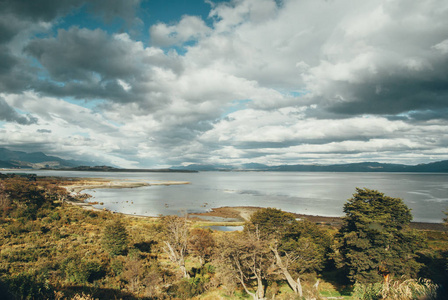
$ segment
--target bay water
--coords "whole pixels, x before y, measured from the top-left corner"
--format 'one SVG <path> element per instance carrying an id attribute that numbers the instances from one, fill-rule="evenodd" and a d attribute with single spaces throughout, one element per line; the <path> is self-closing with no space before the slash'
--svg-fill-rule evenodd
<path id="1" fill-rule="evenodd" d="M 443 212 L 448 210 L 448 173 L 353 173 L 319 172 L 210 172 L 188 173 L 158 173 L 154 172 L 142 173 L 119 172 L 121 173 L 65 171 L 33 171 L 28 172 L 44 176 L 88 177 L 143 181 L 150 182 L 157 180 L 166 181 L 189 181 L 188 185 L 155 185 L 136 188 L 86 190 L 93 197 L 88 201 L 95 201 L 104 203 L 95 207 L 128 214 L 151 216 L 174 214 L 181 215 L 186 213 L 205 212 L 213 208 L 227 206 L 248 206 L 273 207 L 295 213 L 326 216 L 343 216 L 343 205 L 356 191 L 356 187 L 374 189 L 384 193 L 388 196 L 401 198 L 412 211 L 414 221 L 440 223 L 445 216 Z"/>

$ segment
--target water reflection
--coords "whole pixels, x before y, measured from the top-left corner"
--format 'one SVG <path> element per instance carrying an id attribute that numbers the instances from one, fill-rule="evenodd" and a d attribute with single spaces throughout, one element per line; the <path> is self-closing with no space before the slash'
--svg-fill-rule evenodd
<path id="1" fill-rule="evenodd" d="M 208 228 L 212 230 L 228 232 L 233 231 L 241 231 L 245 228 L 242 226 L 203 226 L 202 228 L 206 229 Z"/>
<path id="2" fill-rule="evenodd" d="M 301 172 L 211 172 L 189 173 L 127 173 L 48 171 L 29 171 L 38 175 L 57 176 L 109 178 L 134 180 L 151 182 L 157 180 L 190 181 L 190 185 L 152 186 L 130 189 L 99 189 L 92 193 L 95 201 L 104 202 L 103 206 L 96 207 L 131 214 L 153 216 L 172 214 L 182 215 L 186 213 L 205 212 L 214 207 L 231 206 L 249 206 L 274 207 L 287 211 L 304 214 L 331 216 L 343 216 L 343 204 L 356 192 L 355 187 L 376 189 L 392 197 L 401 197 L 411 210 L 415 221 L 424 222 L 441 222 L 444 217 L 443 211 L 448 210 L 448 174 L 406 173 L 345 173 L 315 172 L 311 173 Z"/>

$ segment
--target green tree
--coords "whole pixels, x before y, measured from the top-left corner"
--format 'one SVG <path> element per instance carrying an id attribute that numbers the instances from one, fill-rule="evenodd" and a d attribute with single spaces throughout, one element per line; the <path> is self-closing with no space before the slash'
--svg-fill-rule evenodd
<path id="1" fill-rule="evenodd" d="M 331 238 L 314 224 L 304 220 L 297 221 L 293 215 L 274 208 L 266 208 L 259 210 L 252 215 L 250 220 L 246 225 L 246 230 L 258 230 L 261 238 L 268 243 L 269 248 L 272 253 L 272 262 L 277 268 L 286 280 L 293 291 L 300 296 L 304 295 L 300 278 L 301 274 L 314 272 L 320 270 L 323 266 L 325 259 L 326 250 L 330 247 Z"/>
<path id="2" fill-rule="evenodd" d="M 343 224 L 337 236 L 337 262 L 346 268 L 350 279 L 362 283 L 371 283 L 380 281 L 389 274 L 399 276 L 415 276 L 421 266 L 416 260 L 416 252 L 424 246 L 424 238 L 416 231 L 410 229 L 409 224 L 412 219 L 410 209 L 403 203 L 402 199 L 389 197 L 375 190 L 357 188 L 357 192 L 344 206 L 344 211 L 346 215 L 343 219 Z"/>
<path id="3" fill-rule="evenodd" d="M 125 227 L 121 221 L 117 219 L 108 223 L 105 227 L 103 233 L 102 243 L 105 250 L 109 252 L 112 255 L 125 255 L 128 247 L 128 234 Z"/>

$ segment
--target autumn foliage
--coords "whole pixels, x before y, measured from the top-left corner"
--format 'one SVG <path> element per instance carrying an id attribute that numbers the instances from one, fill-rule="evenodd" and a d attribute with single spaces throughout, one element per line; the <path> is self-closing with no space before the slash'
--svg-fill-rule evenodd
<path id="1" fill-rule="evenodd" d="M 413 289 L 428 298 L 437 296 L 438 286 L 429 281 L 415 280 L 424 273 L 433 278 L 443 280 L 443 272 L 435 274 L 433 264 L 446 265 L 443 234 L 437 235 L 437 247 L 425 242 L 423 233 L 409 230 L 410 212 L 401 200 L 388 197 L 376 191 L 361 189 L 348 201 L 344 208 L 346 215 L 341 229 L 296 219 L 293 215 L 274 208 L 259 209 L 244 225 L 244 230 L 239 232 L 219 232 L 199 227 L 200 223 L 194 222 L 185 217 L 167 216 L 160 218 L 136 218 L 108 212 L 85 210 L 67 203 L 75 200 L 61 188 L 62 183 L 56 179 L 40 178 L 35 182 L 17 178 L 0 180 L 0 299 L 217 299 L 225 297 L 229 299 L 322 299 L 324 293 L 352 294 L 360 299 L 388 299 L 393 295 Z M 385 287 L 383 276 L 387 274 L 390 281 Z M 366 268 L 361 259 L 370 259 Z M 346 279 L 352 280 L 353 284 L 347 283 Z M 366 298 L 374 294 L 376 298 Z"/>

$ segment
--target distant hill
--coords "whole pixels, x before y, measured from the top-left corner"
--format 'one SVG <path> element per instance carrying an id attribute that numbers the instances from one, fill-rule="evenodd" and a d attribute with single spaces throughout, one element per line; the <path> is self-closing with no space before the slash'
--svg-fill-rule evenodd
<path id="1" fill-rule="evenodd" d="M 5 148 L 0 148 L 0 168 L 32 168 L 36 169 L 45 168 L 52 168 L 56 169 L 67 168 L 71 168 L 76 167 L 82 165 L 89 165 L 93 166 L 95 164 L 91 162 L 72 160 L 65 160 L 55 156 L 49 156 L 41 152 L 37 152 L 29 153 L 21 151 L 12 151 Z"/>
<path id="2" fill-rule="evenodd" d="M 345 164 L 323 165 L 303 165 L 299 164 L 293 165 L 287 165 L 269 166 L 261 164 L 245 164 L 241 166 L 223 165 L 208 165 L 194 164 L 187 166 L 182 166 L 172 167 L 172 169 L 205 171 L 268 171 L 291 172 L 419 172 L 442 173 L 448 173 L 448 160 L 433 163 L 414 165 L 392 164 L 373 162 L 369 162 Z"/>
<path id="3" fill-rule="evenodd" d="M 63 169 L 65 170 L 76 171 L 85 171 L 106 172 L 177 172 L 188 173 L 197 172 L 199 171 L 193 170 L 188 170 L 172 169 L 168 168 L 162 169 L 130 169 L 118 168 L 107 166 L 80 166 L 76 167 Z"/>

